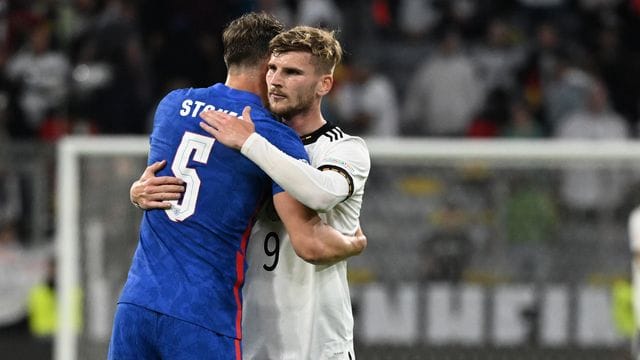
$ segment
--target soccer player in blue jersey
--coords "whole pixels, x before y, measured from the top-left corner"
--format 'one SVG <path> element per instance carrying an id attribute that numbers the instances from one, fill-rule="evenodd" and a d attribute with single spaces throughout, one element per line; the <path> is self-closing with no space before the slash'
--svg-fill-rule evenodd
<path id="1" fill-rule="evenodd" d="M 253 130 L 249 107 L 245 108 L 242 119 L 219 112 L 207 111 L 199 115 L 207 122 L 200 125 L 223 143 L 238 149 L 263 169 L 280 185 L 306 205 L 318 211 L 323 220 L 344 234 L 353 234 L 358 229 L 358 218 L 370 165 L 368 150 L 363 140 L 347 134 L 324 118 L 321 112 L 321 100 L 332 87 L 334 69 L 341 59 L 342 49 L 333 32 L 300 25 L 276 36 L 271 42 L 272 54 L 266 78 L 271 111 L 281 116 L 302 138 L 312 165 L 302 163 L 282 152 Z M 314 241 L 301 242 L 293 238 L 285 225 L 263 213 L 253 229 L 247 250 L 249 266 L 244 290 L 243 349 L 244 360 L 283 359 L 355 359 L 353 344 L 353 320 L 346 274 L 346 253 L 327 261 L 309 257 L 307 251 Z M 172 179 L 153 178 L 153 172 L 164 164 L 158 163 L 148 168 L 141 180 L 132 186 L 130 194 L 133 201 L 141 202 L 143 208 L 161 206 L 164 199 L 175 196 L 172 192 L 180 190 L 156 184 Z"/>
<path id="2" fill-rule="evenodd" d="M 212 109 L 238 115 L 248 103 L 252 108 L 252 118 L 259 133 L 287 154 L 302 161 L 309 161 L 298 136 L 286 126 L 276 121 L 262 105 L 266 97 L 265 77 L 269 56 L 268 41 L 282 30 L 281 24 L 269 15 L 251 13 L 233 21 L 224 31 L 223 38 L 228 75 L 225 84 L 216 84 L 208 88 L 175 90 L 166 96 L 157 107 L 150 143 L 149 164 L 167 160 L 159 175 L 178 177 L 184 182 L 184 193 L 180 199 L 171 201 L 170 208 L 145 212 L 140 228 L 139 242 L 116 310 L 108 359 L 241 359 L 242 288 L 246 266 L 245 257 L 247 242 L 257 212 L 265 199 L 272 198 L 275 207 L 291 235 L 316 238 L 326 253 L 359 253 L 366 242 L 362 236 L 344 236 L 321 221 L 313 211 L 305 208 L 280 188 L 257 166 L 237 151 L 226 147 L 205 133 L 199 126 L 201 112 Z"/>

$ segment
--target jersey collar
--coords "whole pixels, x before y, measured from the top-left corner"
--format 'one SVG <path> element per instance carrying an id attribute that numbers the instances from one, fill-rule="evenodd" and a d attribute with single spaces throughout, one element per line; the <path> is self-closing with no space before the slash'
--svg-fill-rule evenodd
<path id="1" fill-rule="evenodd" d="M 235 89 L 228 86 L 222 83 L 218 83 L 212 86 L 213 89 L 226 95 L 230 98 L 237 99 L 239 102 L 248 103 L 247 105 L 257 106 L 264 107 L 260 97 L 256 94 L 247 91 Z"/>
<path id="2" fill-rule="evenodd" d="M 309 134 L 301 136 L 301 140 L 303 143 L 303 145 L 308 145 L 313 143 L 317 141 L 319 137 L 337 126 L 327 121 L 323 126 Z"/>

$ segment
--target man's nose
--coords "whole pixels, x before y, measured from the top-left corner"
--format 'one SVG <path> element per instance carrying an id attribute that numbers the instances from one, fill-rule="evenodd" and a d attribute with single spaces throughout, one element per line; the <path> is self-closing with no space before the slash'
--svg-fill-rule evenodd
<path id="1" fill-rule="evenodd" d="M 281 77 L 279 73 L 280 72 L 274 72 L 270 80 L 270 85 L 273 86 L 280 87 L 281 85 Z"/>
<path id="2" fill-rule="evenodd" d="M 282 86 L 281 78 L 279 76 L 275 75 L 270 79 L 269 83 L 269 87 L 270 89 L 274 89 L 281 88 Z"/>

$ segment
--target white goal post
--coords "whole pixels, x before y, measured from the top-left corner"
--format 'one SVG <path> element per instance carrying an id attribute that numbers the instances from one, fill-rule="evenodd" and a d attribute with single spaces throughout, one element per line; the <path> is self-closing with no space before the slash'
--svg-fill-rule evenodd
<path id="1" fill-rule="evenodd" d="M 367 138 L 367 142 L 374 167 L 376 163 L 404 163 L 413 165 L 456 162 L 509 164 L 514 165 L 525 163 L 550 164 L 567 163 L 610 164 L 616 162 L 640 162 L 640 142 L 630 141 L 490 140 L 415 138 L 389 139 Z M 73 325 L 74 309 L 73 293 L 80 283 L 80 253 L 79 249 L 80 233 L 79 224 L 80 194 L 79 164 L 81 157 L 109 155 L 128 155 L 145 156 L 148 150 L 148 137 L 84 136 L 73 136 L 62 139 L 57 146 L 56 208 L 56 242 L 58 301 L 58 329 L 55 337 L 54 356 L 56 360 L 77 360 L 77 335 Z"/>

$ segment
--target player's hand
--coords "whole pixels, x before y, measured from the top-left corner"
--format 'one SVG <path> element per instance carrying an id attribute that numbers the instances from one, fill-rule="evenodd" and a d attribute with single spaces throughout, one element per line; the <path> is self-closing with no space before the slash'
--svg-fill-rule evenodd
<path id="1" fill-rule="evenodd" d="M 367 238 L 360 227 L 358 227 L 355 234 L 354 233 L 352 244 L 353 242 L 354 249 L 354 253 L 351 255 L 357 255 L 361 253 L 366 248 L 367 244 Z"/>
<path id="2" fill-rule="evenodd" d="M 250 115 L 251 107 L 247 106 L 243 109 L 242 118 L 238 117 L 214 110 L 203 111 L 200 116 L 204 121 L 200 121 L 200 127 L 219 141 L 225 145 L 236 149 L 240 149 L 248 137 L 256 131 Z"/>
<path id="3" fill-rule="evenodd" d="M 168 209 L 172 207 L 170 201 L 180 199 L 185 190 L 184 183 L 181 179 L 169 176 L 156 177 L 155 174 L 163 168 L 166 164 L 166 160 L 162 160 L 149 165 L 145 170 L 139 180 L 135 181 L 130 188 L 130 200 L 136 206 L 145 210 L 154 209 Z"/>

